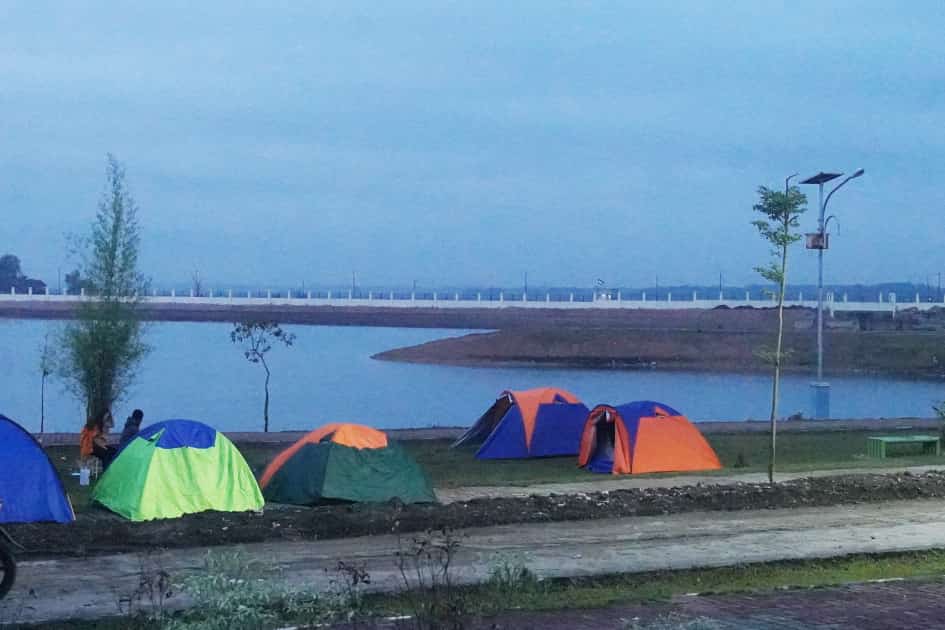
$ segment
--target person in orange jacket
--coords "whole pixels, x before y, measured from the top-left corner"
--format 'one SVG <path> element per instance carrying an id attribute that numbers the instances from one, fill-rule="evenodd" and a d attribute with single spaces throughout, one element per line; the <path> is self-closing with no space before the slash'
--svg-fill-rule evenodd
<path id="1" fill-rule="evenodd" d="M 108 435 L 114 424 L 111 412 L 107 409 L 96 417 L 90 417 L 80 435 L 80 457 L 85 458 L 93 456 L 98 458 L 101 462 L 103 471 L 108 467 L 116 452 L 116 447 L 108 445 Z"/>

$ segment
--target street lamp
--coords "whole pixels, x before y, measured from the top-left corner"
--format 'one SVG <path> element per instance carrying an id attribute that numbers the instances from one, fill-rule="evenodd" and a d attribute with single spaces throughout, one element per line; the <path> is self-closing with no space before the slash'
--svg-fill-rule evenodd
<path id="1" fill-rule="evenodd" d="M 818 297 L 817 320 L 817 380 L 811 384 L 814 394 L 814 418 L 828 418 L 830 414 L 830 387 L 823 377 L 823 253 L 829 246 L 829 237 L 825 232 L 825 213 L 826 207 L 834 193 L 849 181 L 862 175 L 866 172 L 861 168 L 843 180 L 831 190 L 825 199 L 823 193 L 824 184 L 842 176 L 842 173 L 821 172 L 799 183 L 802 184 L 816 184 L 819 188 L 819 207 L 818 232 L 807 235 L 807 249 L 818 249 Z"/>

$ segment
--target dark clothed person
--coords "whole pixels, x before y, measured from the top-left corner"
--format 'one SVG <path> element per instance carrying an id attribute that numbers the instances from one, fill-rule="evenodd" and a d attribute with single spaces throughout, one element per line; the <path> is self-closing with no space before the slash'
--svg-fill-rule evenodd
<path id="1" fill-rule="evenodd" d="M 124 447 L 126 443 L 135 437 L 140 430 L 141 423 L 143 419 L 143 412 L 139 409 L 135 409 L 132 414 L 132 415 L 127 418 L 119 442 L 119 448 Z"/>

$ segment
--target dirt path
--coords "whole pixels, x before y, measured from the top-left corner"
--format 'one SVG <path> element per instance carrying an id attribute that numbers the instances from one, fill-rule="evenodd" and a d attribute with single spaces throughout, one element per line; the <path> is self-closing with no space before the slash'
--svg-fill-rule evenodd
<path id="1" fill-rule="evenodd" d="M 719 475 L 676 474 L 654 477 L 638 477 L 632 476 L 610 477 L 603 476 L 592 481 L 582 482 L 537 484 L 521 486 L 468 486 L 456 488 L 437 488 L 436 493 L 440 502 L 446 504 L 483 498 L 523 498 L 532 496 L 573 495 L 631 489 L 676 488 L 701 485 L 717 485 L 728 486 L 747 483 L 757 484 L 768 483 L 767 472 Z M 776 482 L 782 482 L 803 479 L 853 475 L 916 474 L 942 470 L 944 466 L 926 466 L 840 469 L 775 474 Z"/>
<path id="2" fill-rule="evenodd" d="M 945 500 L 927 500 L 872 504 L 727 513 L 699 513 L 606 520 L 473 528 L 460 532 L 461 546 L 455 561 L 457 579 L 466 582 L 486 580 L 498 556 L 519 558 L 542 578 L 732 565 L 736 564 L 945 547 Z M 85 558 L 23 562 L 17 586 L 0 608 L 0 621 L 39 622 L 72 617 L 94 618 L 117 613 L 117 601 L 131 594 L 138 586 L 142 568 L 161 568 L 176 577 L 203 568 L 204 549 L 177 549 L 151 555 L 121 554 Z M 333 575 L 328 571 L 340 560 L 365 565 L 372 578 L 372 589 L 393 590 L 400 586 L 394 555 L 400 547 L 396 536 L 373 536 L 356 539 L 322 541 L 311 543 L 269 543 L 243 546 L 248 557 L 277 566 L 287 585 L 312 590 L 326 590 Z"/>

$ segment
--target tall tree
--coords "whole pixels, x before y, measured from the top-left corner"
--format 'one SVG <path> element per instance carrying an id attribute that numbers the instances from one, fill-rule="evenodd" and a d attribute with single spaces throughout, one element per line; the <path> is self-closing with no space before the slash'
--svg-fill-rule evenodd
<path id="1" fill-rule="evenodd" d="M 281 343 L 287 347 L 291 347 L 295 339 L 295 334 L 284 332 L 278 323 L 271 321 L 249 321 L 235 323 L 230 335 L 231 342 L 242 347 L 245 358 L 252 363 L 259 364 L 265 369 L 264 432 L 269 432 L 269 402 L 270 398 L 269 387 L 271 376 L 271 371 L 266 359 L 266 355 L 272 348 L 273 343 Z"/>
<path id="2" fill-rule="evenodd" d="M 774 367 L 770 421 L 769 482 L 773 482 L 776 456 L 776 434 L 781 370 L 785 353 L 783 349 L 784 307 L 785 289 L 787 282 L 787 272 L 788 250 L 790 245 L 800 240 L 801 236 L 798 232 L 800 214 L 806 211 L 806 196 L 796 187 L 790 187 L 786 184 L 784 192 L 776 191 L 763 186 L 758 188 L 759 201 L 753 207 L 754 211 L 762 214 L 764 218 L 752 221 L 762 238 L 772 245 L 771 260 L 768 264 L 755 269 L 761 276 L 777 286 L 778 314 L 778 326 L 775 350 L 769 356 Z"/>
<path id="3" fill-rule="evenodd" d="M 82 291 L 82 289 L 88 289 L 87 282 L 81 276 L 81 272 L 77 269 L 65 274 L 66 292 L 70 295 L 79 295 Z"/>
<path id="4" fill-rule="evenodd" d="M 5 254 L 0 257 L 0 291 L 7 292 L 21 280 L 23 279 L 20 260 L 16 255 L 10 254 Z"/>
<path id="5" fill-rule="evenodd" d="M 68 325 L 64 331 L 63 350 L 60 373 L 76 395 L 85 401 L 87 414 L 94 416 L 111 407 L 125 392 L 134 379 L 137 368 L 149 349 L 143 340 L 142 325 L 139 316 L 140 296 L 146 295 L 147 283 L 138 270 L 139 227 L 137 219 L 137 207 L 126 186 L 124 167 L 109 153 L 106 168 L 106 184 L 89 238 L 82 241 L 80 273 L 89 298 L 79 304 L 76 320 Z"/>

